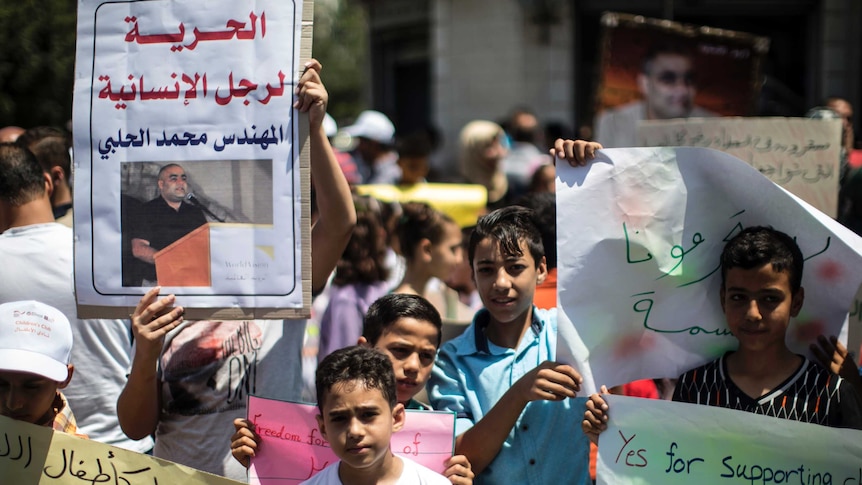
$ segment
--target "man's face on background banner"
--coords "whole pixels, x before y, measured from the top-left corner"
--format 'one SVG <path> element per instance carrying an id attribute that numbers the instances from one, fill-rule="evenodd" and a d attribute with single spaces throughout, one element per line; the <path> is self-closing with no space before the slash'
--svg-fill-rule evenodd
<path id="1" fill-rule="evenodd" d="M 647 105 L 647 119 L 667 119 L 688 117 L 692 109 L 695 95 L 694 76 L 691 60 L 682 54 L 663 53 L 657 55 L 654 60 L 648 63 L 648 72 L 639 74 L 638 79 L 639 87 Z"/>

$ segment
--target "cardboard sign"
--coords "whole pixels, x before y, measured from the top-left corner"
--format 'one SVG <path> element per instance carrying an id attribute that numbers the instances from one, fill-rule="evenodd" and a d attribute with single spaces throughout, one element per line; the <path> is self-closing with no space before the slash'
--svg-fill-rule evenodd
<path id="1" fill-rule="evenodd" d="M 828 120 L 797 118 L 734 118 L 726 118 L 655 121 L 642 121 L 638 127 L 638 146 L 652 147 L 665 146 L 690 146 L 716 149 L 732 155 L 748 163 L 774 182 L 833 218 L 837 215 L 840 168 L 842 125 L 840 119 Z"/>
<path id="2" fill-rule="evenodd" d="M 102 483 L 132 485 L 178 484 L 191 485 L 236 485 L 241 483 L 161 459 L 90 440 L 80 438 L 47 428 L 0 416 L 0 475 L 4 484 L 37 485 L 74 485 Z"/>

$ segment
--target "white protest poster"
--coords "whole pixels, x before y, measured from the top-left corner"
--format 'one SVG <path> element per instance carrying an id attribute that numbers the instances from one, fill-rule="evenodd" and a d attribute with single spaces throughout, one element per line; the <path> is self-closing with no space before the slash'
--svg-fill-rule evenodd
<path id="1" fill-rule="evenodd" d="M 769 225 L 795 237 L 806 260 L 802 282 L 806 299 L 799 316 L 792 320 L 786 337 L 790 349 L 803 354 L 818 335 L 839 335 L 862 279 L 862 240 L 858 236 L 772 182 L 743 161 L 722 152 L 700 148 L 623 148 L 600 150 L 595 160 L 585 167 L 574 168 L 566 164 L 557 164 L 557 186 L 559 326 L 558 360 L 575 365 L 584 376 L 586 393 L 594 392 L 601 385 L 611 386 L 645 378 L 675 377 L 736 347 L 736 341 L 726 326 L 719 302 L 720 280 L 719 255 L 726 242 L 746 226 Z M 859 329 L 859 321 L 853 320 L 850 331 Z"/>
<path id="2" fill-rule="evenodd" d="M 745 161 L 776 183 L 831 217 L 837 216 L 842 134 L 841 120 L 772 117 L 759 118 L 725 117 L 721 118 L 702 118 L 642 121 L 637 128 L 638 146 L 652 147 L 667 146 L 683 146 L 711 148 L 726 152 Z"/>
<path id="3" fill-rule="evenodd" d="M 36 425 L 0 416 L 0 480 L 5 485 L 74 485 L 104 483 L 116 485 L 153 484 L 214 485 L 237 485 L 242 483 L 165 460 L 56 431 L 48 427 Z"/>
<path id="4" fill-rule="evenodd" d="M 835 484 L 856 485 L 862 483 L 862 430 L 833 428 L 710 406 L 611 395 L 607 397 L 610 409 L 608 427 L 600 436 L 597 466 L 597 483 L 618 485 L 635 484 L 790 484 L 821 485 Z"/>
<path id="5" fill-rule="evenodd" d="M 138 0 L 120 1 L 80 0 L 73 116 L 75 176 L 75 280 L 80 316 L 126 317 L 147 288 L 157 284 L 180 297 L 188 318 L 282 318 L 306 315 L 310 302 L 310 274 L 308 206 L 308 158 L 301 145 L 307 140 L 307 127 L 292 106 L 295 85 L 310 49 L 311 7 L 300 0 L 263 0 L 239 2 L 228 0 Z"/>

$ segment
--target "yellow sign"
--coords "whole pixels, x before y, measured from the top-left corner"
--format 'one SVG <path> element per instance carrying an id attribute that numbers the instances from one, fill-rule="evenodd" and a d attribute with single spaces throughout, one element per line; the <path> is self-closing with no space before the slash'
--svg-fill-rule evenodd
<path id="1" fill-rule="evenodd" d="M 397 186 L 384 184 L 364 185 L 356 186 L 357 194 L 370 196 L 385 202 L 424 202 L 449 216 L 461 227 L 467 227 L 474 226 L 479 216 L 485 213 L 487 201 L 487 190 L 482 185 L 466 184 L 423 183 L 407 186 Z"/>
<path id="2" fill-rule="evenodd" d="M 132 485 L 182 484 L 187 485 L 237 485 L 239 482 L 193 469 L 189 467 L 94 441 L 83 439 L 44 427 L 0 416 L 0 475 L 3 484 L 30 485 L 74 485 L 102 483 Z"/>

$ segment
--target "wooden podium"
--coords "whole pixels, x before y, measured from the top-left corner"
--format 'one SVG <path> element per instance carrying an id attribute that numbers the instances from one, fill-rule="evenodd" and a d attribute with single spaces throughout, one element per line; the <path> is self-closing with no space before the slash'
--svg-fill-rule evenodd
<path id="1" fill-rule="evenodd" d="M 158 284 L 162 286 L 187 286 L 208 287 L 212 286 L 210 247 L 210 223 L 205 223 L 168 246 L 155 253 L 154 257 Z"/>

